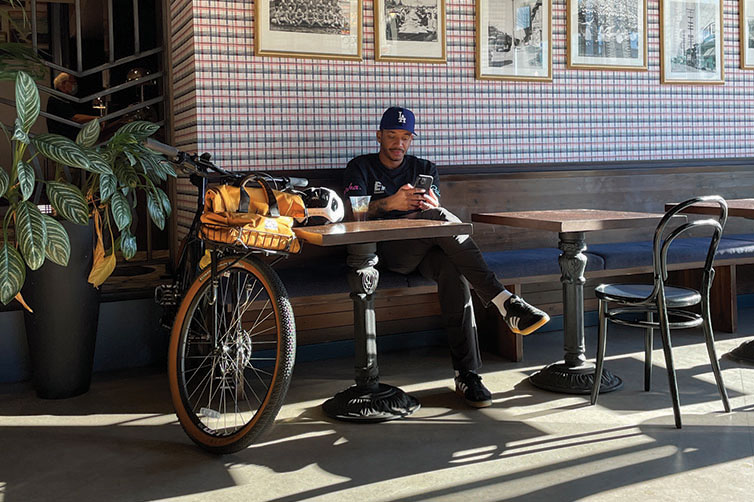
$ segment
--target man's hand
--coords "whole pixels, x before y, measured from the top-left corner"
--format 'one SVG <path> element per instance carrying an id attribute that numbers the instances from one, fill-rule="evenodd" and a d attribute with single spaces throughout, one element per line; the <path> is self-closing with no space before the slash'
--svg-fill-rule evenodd
<path id="1" fill-rule="evenodd" d="M 424 190 L 415 188 L 412 184 L 409 183 L 404 185 L 393 195 L 388 199 L 392 199 L 390 203 L 393 210 L 408 211 L 425 209 L 430 200 L 428 194 L 424 193 Z M 436 206 L 427 206 L 431 208 Z M 436 198 L 433 200 L 437 203 Z"/>
<path id="2" fill-rule="evenodd" d="M 420 202 L 420 209 L 423 210 L 439 207 L 440 204 L 437 195 L 431 190 L 422 191 L 425 193 L 421 194 L 423 198 Z"/>
<path id="3" fill-rule="evenodd" d="M 439 206 L 439 201 L 433 192 L 415 188 L 412 184 L 409 183 L 404 185 L 393 195 L 385 199 L 388 203 L 388 210 L 410 211 L 415 210 L 423 210 Z"/>
<path id="4" fill-rule="evenodd" d="M 436 195 L 431 190 L 427 191 L 415 188 L 411 183 L 403 185 L 394 195 L 370 202 L 369 214 L 372 218 L 395 210 L 400 211 L 415 211 L 439 207 L 439 201 Z"/>

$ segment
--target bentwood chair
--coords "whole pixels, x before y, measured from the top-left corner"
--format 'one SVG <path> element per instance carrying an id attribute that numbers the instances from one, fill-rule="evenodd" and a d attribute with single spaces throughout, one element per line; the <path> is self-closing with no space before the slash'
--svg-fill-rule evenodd
<path id="1" fill-rule="evenodd" d="M 645 391 L 650 391 L 653 341 L 653 330 L 660 329 L 672 400 L 676 428 L 682 428 L 679 398 L 670 337 L 671 330 L 701 326 L 704 333 L 707 349 L 719 392 L 726 412 L 731 411 L 715 348 L 710 313 L 710 290 L 714 277 L 713 262 L 727 218 L 728 209 L 725 200 L 718 196 L 702 196 L 685 201 L 676 205 L 667 212 L 656 228 L 653 243 L 653 263 L 654 277 L 653 284 L 601 284 L 595 290 L 599 303 L 599 333 L 595 378 L 590 401 L 595 405 L 599 393 L 604 361 L 608 322 L 645 329 Z M 667 264 L 668 250 L 677 237 L 692 230 L 704 229 L 712 234 L 707 239 L 694 239 L 707 249 L 702 276 L 700 290 L 665 285 L 668 277 Z M 698 203 L 717 204 L 720 212 L 714 218 L 692 221 L 681 218 L 673 218 L 690 206 Z M 701 303 L 701 314 L 688 310 L 688 308 Z"/>

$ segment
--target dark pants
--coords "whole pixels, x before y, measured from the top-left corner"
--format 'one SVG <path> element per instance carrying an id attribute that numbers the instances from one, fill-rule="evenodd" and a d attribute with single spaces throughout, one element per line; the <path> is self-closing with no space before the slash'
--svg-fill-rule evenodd
<path id="1" fill-rule="evenodd" d="M 450 347 L 453 365 L 455 370 L 476 370 L 482 366 L 469 284 L 473 287 L 477 295 L 487 304 L 504 289 L 484 260 L 479 249 L 470 236 L 456 236 L 399 241 L 386 241 L 378 244 L 378 254 L 381 264 L 392 271 L 407 274 L 417 270 L 425 277 L 437 282 L 442 315 Z M 446 221 L 461 222 L 456 216 L 444 208 L 436 208 L 412 214 L 408 217 Z"/>

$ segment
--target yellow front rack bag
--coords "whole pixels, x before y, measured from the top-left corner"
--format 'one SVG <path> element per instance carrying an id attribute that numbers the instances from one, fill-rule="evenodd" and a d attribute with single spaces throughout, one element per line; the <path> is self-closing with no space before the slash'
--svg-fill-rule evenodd
<path id="1" fill-rule="evenodd" d="M 201 235 L 207 240 L 215 242 L 289 253 L 298 253 L 301 249 L 301 245 L 293 231 L 294 218 L 305 218 L 307 213 L 302 198 L 296 194 L 271 189 L 265 180 L 259 176 L 246 179 L 241 187 L 226 185 L 220 185 L 208 188 L 205 197 L 203 213 L 201 217 Z M 258 186 L 246 186 L 251 183 Z"/>

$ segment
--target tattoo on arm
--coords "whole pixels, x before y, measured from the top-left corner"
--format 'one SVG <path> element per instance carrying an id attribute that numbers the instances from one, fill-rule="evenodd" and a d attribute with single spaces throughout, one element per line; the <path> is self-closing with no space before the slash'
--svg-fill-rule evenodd
<path id="1" fill-rule="evenodd" d="M 372 201 L 369 206 L 368 213 L 369 216 L 378 216 L 384 214 L 388 212 L 387 205 L 387 199 L 381 199 L 380 200 Z"/>

